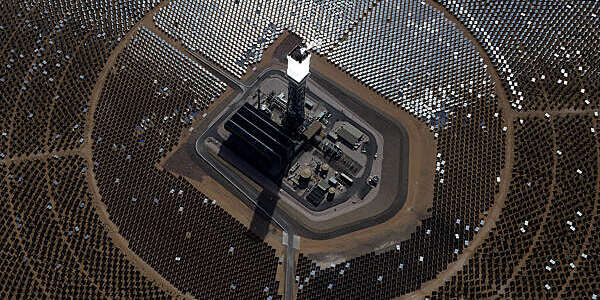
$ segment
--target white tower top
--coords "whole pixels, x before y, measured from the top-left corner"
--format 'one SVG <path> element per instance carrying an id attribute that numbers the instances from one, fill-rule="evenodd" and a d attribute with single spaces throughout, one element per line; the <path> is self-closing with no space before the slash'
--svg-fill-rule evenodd
<path id="1" fill-rule="evenodd" d="M 297 46 L 287 57 L 288 62 L 287 71 L 287 75 L 299 83 L 309 74 L 310 62 L 311 55 L 308 48 Z"/>

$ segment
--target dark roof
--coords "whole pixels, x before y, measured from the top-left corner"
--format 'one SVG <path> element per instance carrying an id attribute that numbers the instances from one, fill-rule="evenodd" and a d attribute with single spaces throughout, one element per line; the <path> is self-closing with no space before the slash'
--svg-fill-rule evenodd
<path id="1" fill-rule="evenodd" d="M 282 162 L 288 159 L 293 151 L 294 143 L 282 130 L 279 125 L 274 122 L 266 115 L 246 102 L 226 123 L 225 128 L 243 140 L 248 144 L 263 154 L 278 160 Z"/>
<path id="2" fill-rule="evenodd" d="M 301 49 L 307 46 L 303 45 L 305 44 L 301 44 L 299 45 L 291 51 L 289 55 L 295 60 L 299 62 L 302 62 L 307 56 L 308 58 L 308 51 L 304 51 L 304 53 L 302 53 Z"/>

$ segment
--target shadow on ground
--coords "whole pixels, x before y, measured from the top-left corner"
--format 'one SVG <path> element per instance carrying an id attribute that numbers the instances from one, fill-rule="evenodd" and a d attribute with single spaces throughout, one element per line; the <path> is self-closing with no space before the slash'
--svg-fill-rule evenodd
<path id="1" fill-rule="evenodd" d="M 269 232 L 269 228 L 270 220 L 272 219 L 280 197 L 277 193 L 273 192 L 281 189 L 283 181 L 284 174 L 288 174 L 289 164 L 278 168 L 281 172 L 276 172 L 272 169 L 267 170 L 263 170 L 262 174 L 268 176 L 266 173 L 272 172 L 270 174 L 279 173 L 276 175 L 270 175 L 268 180 L 270 181 L 269 185 L 274 185 L 275 188 L 271 189 L 262 188 L 261 192 L 254 200 L 256 204 L 250 224 L 249 230 L 256 234 L 259 238 L 264 240 Z M 246 162 L 253 167 L 260 170 L 262 166 L 270 165 L 270 162 L 261 160 L 258 155 L 253 155 L 251 151 L 244 151 L 244 144 L 233 135 L 223 143 L 218 155 L 222 157 L 225 155 L 222 151 L 228 151 L 225 149 L 236 149 L 235 153 Z M 264 186 L 264 184 L 258 183 L 259 185 Z M 243 168 L 248 168 L 251 166 L 246 166 Z M 238 171 L 244 173 L 239 168 Z"/>
<path id="2" fill-rule="evenodd" d="M 249 230 L 256 234 L 259 238 L 264 240 L 267 235 L 269 231 L 270 220 L 273 215 L 279 199 L 279 196 L 265 190 L 263 190 L 259 195 L 256 201 L 258 205 L 255 209 L 251 221 Z M 260 206 L 263 210 L 259 209 Z"/>

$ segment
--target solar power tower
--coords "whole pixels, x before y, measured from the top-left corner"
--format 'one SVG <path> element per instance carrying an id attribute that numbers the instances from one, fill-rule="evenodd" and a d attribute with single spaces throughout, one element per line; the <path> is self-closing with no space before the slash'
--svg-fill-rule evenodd
<path id="1" fill-rule="evenodd" d="M 310 60 L 311 55 L 306 47 L 302 45 L 298 45 L 287 57 L 288 63 L 287 69 L 288 87 L 288 96 L 287 107 L 284 120 L 284 125 L 289 133 L 295 134 L 298 133 L 298 129 L 305 122 L 305 113 L 304 109 L 305 103 L 305 98 L 306 80 L 309 74 Z"/>

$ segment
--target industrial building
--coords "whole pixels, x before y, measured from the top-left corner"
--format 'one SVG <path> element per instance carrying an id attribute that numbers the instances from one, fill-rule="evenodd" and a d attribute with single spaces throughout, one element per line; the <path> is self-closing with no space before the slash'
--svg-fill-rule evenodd
<path id="1" fill-rule="evenodd" d="M 271 176 L 279 176 L 285 167 L 290 163 L 298 143 L 287 135 L 278 124 L 271 120 L 269 116 L 263 113 L 251 105 L 246 103 L 225 123 L 225 127 L 232 135 L 228 141 L 229 146 L 255 167 L 260 170 Z"/>
<path id="2" fill-rule="evenodd" d="M 306 79 L 309 75 L 310 57 L 309 49 L 300 45 L 293 49 L 288 56 L 288 66 L 286 76 L 288 80 L 288 96 L 285 102 L 281 94 L 277 97 L 287 105 L 281 125 L 277 123 L 267 114 L 255 107 L 246 102 L 225 124 L 224 128 L 232 134 L 227 143 L 236 153 L 259 170 L 273 178 L 281 178 L 284 171 L 288 169 L 297 152 L 304 142 L 312 138 L 321 128 L 320 123 L 316 122 L 310 125 L 308 129 L 301 133 L 300 131 L 305 121 L 305 99 Z M 302 183 L 306 183 L 306 178 Z"/>
<path id="3" fill-rule="evenodd" d="M 362 139 L 364 134 L 358 129 L 354 126 L 350 124 L 345 124 L 345 125 L 339 128 L 336 133 L 338 138 L 340 139 L 352 148 L 357 149 Z"/>

